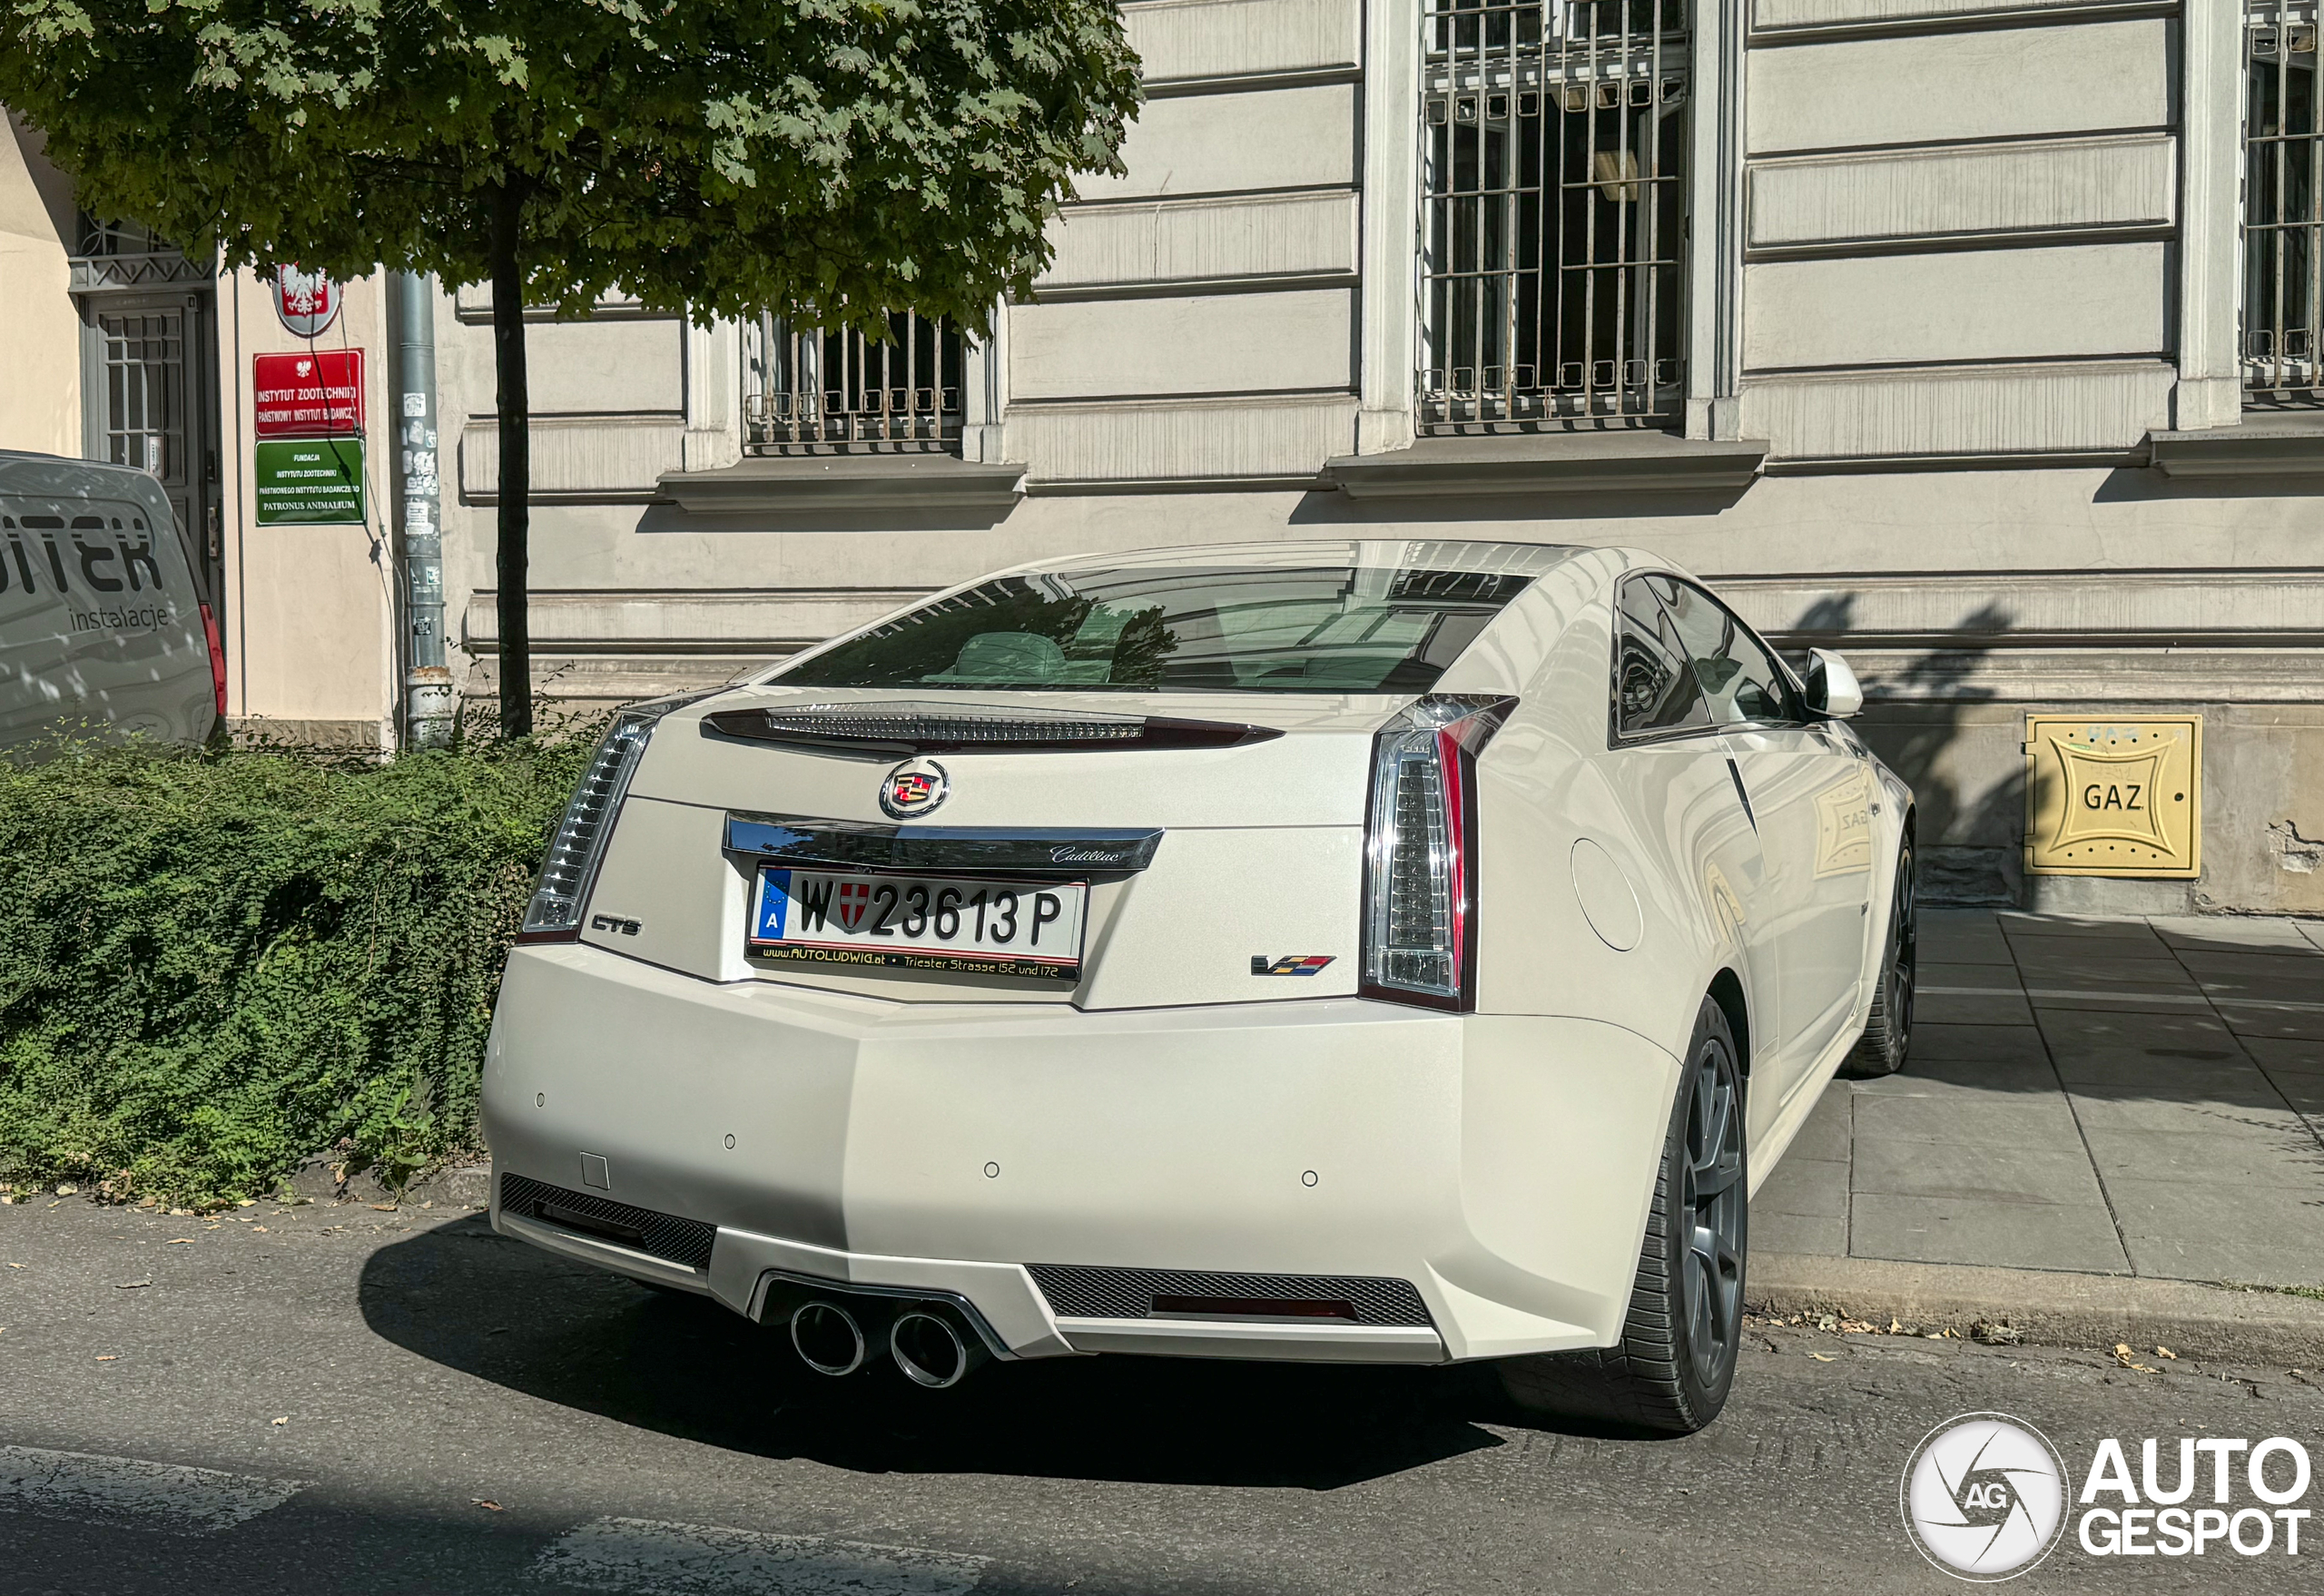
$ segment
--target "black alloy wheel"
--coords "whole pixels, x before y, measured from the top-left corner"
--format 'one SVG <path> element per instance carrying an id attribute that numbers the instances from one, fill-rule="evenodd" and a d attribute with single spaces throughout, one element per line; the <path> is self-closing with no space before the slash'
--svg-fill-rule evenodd
<path id="1" fill-rule="evenodd" d="M 1892 1075 L 1903 1068 L 1908 1052 L 1915 998 L 1917 947 L 1915 860 L 1909 834 L 1899 848 L 1888 927 L 1866 1030 L 1840 1071 L 1850 1079 L 1874 1079 Z"/>
<path id="2" fill-rule="evenodd" d="M 1687 1342 L 1699 1390 L 1723 1390 L 1732 1376 L 1740 1335 L 1747 1214 L 1741 1096 L 1731 1041 L 1717 1033 L 1701 1038 L 1691 1076 L 1680 1219 L 1689 1227 L 1681 1293 L 1688 1329 Z"/>

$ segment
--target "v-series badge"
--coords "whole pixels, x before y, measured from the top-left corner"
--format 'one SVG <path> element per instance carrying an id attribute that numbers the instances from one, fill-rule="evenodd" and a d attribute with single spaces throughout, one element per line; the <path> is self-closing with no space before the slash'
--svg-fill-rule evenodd
<path id="1" fill-rule="evenodd" d="M 1325 955 L 1291 956 L 1271 959 L 1264 955 L 1253 955 L 1251 959 L 1251 973 L 1255 976 L 1314 976 L 1334 961 L 1334 956 Z"/>

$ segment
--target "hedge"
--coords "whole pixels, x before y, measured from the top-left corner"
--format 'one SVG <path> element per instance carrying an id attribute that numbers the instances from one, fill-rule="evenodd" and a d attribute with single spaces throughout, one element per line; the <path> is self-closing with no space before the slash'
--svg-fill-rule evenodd
<path id="1" fill-rule="evenodd" d="M 0 764 L 0 1182 L 86 1180 L 117 1200 L 142 1195 L 202 1207 L 266 1192 L 315 1151 L 378 1174 L 388 1186 L 475 1146 L 478 1077 L 499 975 L 547 840 L 595 740 L 584 734 L 363 761 L 282 751 L 239 750 L 172 757 L 125 749 L 83 749 L 30 764 Z"/>

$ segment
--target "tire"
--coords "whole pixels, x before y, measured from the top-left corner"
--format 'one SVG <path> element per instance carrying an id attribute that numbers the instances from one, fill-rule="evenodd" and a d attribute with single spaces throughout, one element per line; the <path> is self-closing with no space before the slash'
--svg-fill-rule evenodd
<path id="1" fill-rule="evenodd" d="M 1906 1061 L 1914 1014 L 1916 980 L 1916 889 L 1914 849 L 1909 834 L 1900 845 L 1887 934 L 1866 1030 L 1838 1073 L 1851 1079 L 1878 1079 L 1897 1073 Z"/>
<path id="2" fill-rule="evenodd" d="M 1740 1340 L 1748 1235 L 1748 1186 L 1741 1074 L 1731 1030 L 1718 1004 L 1706 997 L 1699 1009 L 1666 1138 L 1621 1338 L 1613 1347 L 1502 1360 L 1498 1372 L 1512 1400 L 1531 1411 L 1659 1433 L 1683 1434 L 1700 1429 L 1718 1415 L 1731 1389 Z"/>

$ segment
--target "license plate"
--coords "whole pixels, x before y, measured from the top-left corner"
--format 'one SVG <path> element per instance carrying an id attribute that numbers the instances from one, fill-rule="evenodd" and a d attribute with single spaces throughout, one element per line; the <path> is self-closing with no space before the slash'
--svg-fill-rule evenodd
<path id="1" fill-rule="evenodd" d="M 748 930 L 748 951 L 753 958 L 962 973 L 1001 974 L 1071 981 L 1078 978 L 1088 883 L 1008 882 L 960 877 L 825 872 L 769 866 L 758 872 Z"/>

